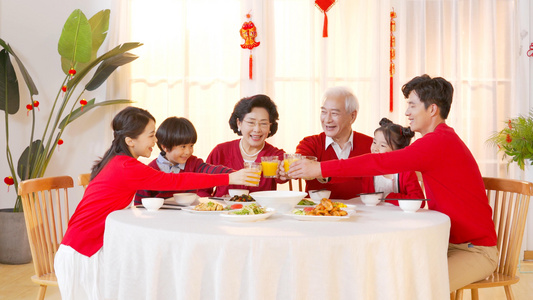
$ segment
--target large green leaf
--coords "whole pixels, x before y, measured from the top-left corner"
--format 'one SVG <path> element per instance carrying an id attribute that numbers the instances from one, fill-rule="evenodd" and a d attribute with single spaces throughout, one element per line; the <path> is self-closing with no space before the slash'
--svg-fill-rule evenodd
<path id="1" fill-rule="evenodd" d="M 17 173 L 22 180 L 28 179 L 29 173 L 34 169 L 40 167 L 36 165 L 36 160 L 39 154 L 44 152 L 44 148 L 42 144 L 41 140 L 35 140 L 31 146 L 31 154 L 29 145 L 24 151 L 20 157 L 17 166 Z"/>
<path id="2" fill-rule="evenodd" d="M 5 48 L 0 51 L 0 110 L 7 111 L 8 114 L 14 114 L 18 112 L 20 105 L 20 98 L 19 94 L 18 81 L 16 77 L 15 71 Z"/>
<path id="3" fill-rule="evenodd" d="M 38 95 L 38 91 L 36 86 L 33 80 L 29 74 L 27 70 L 18 57 L 12 49 L 6 42 L 1 39 L 0 40 L 0 44 L 3 48 L 7 50 L 8 53 L 14 57 L 16 61 L 22 75 L 27 85 L 30 96 L 37 95 Z"/>
<path id="4" fill-rule="evenodd" d="M 70 115 L 70 117 L 67 115 L 61 122 L 58 127 L 59 129 L 64 128 L 64 127 L 94 108 L 99 106 L 103 106 L 121 104 L 127 104 L 136 102 L 134 101 L 126 99 L 109 100 L 96 103 L 94 98 L 90 100 L 89 100 L 86 105 L 82 108 L 80 107 L 73 111 Z M 66 123 L 67 121 L 68 119 L 68 123 Z"/>
<path id="5" fill-rule="evenodd" d="M 109 76 L 113 73 L 115 69 L 134 60 L 138 58 L 138 56 L 128 52 L 122 53 L 104 60 L 97 69 L 91 80 L 88 83 L 85 88 L 87 91 L 92 91 L 99 87 L 102 83 L 106 81 Z"/>
<path id="6" fill-rule="evenodd" d="M 132 42 L 130 43 L 125 43 L 118 46 L 97 58 L 97 59 L 91 62 L 88 66 L 83 69 L 79 70 L 76 76 L 66 84 L 68 89 L 77 84 L 86 76 L 88 72 L 102 61 L 117 55 L 119 55 L 142 45 L 142 43 Z"/>
<path id="7" fill-rule="evenodd" d="M 75 70 L 80 70 L 86 67 L 88 63 L 93 60 L 97 57 L 97 53 L 106 38 L 109 27 L 110 10 L 108 9 L 99 12 L 89 19 L 88 21 L 90 25 L 92 34 L 92 42 L 91 57 L 89 62 L 77 62 L 71 60 L 64 57 L 61 58 L 62 69 L 65 74 L 67 74 L 71 67 L 75 65 Z"/>
<path id="8" fill-rule="evenodd" d="M 63 57 L 74 62 L 89 62 L 91 58 L 92 48 L 92 36 L 91 27 L 86 17 L 80 9 L 75 9 L 65 23 L 58 44 L 58 52 Z"/>

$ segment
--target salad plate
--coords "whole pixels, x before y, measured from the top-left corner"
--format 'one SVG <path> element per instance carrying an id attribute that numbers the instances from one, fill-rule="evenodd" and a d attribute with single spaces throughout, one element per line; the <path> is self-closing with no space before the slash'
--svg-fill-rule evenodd
<path id="1" fill-rule="evenodd" d="M 230 211 L 225 211 L 220 214 L 221 217 L 229 221 L 238 222 L 250 222 L 261 221 L 266 219 L 273 215 L 275 212 L 275 210 L 266 208 L 266 213 L 261 214 L 247 215 L 241 215 L 231 214 Z"/>
<path id="2" fill-rule="evenodd" d="M 181 210 L 184 211 L 191 213 L 200 214 L 220 214 L 221 212 L 225 212 L 223 210 L 217 211 L 205 211 L 195 210 L 195 206 L 190 206 L 186 207 L 182 207 Z"/>
<path id="3" fill-rule="evenodd" d="M 349 219 L 352 214 L 356 212 L 354 211 L 348 211 L 348 214 L 345 216 L 323 216 L 303 215 L 297 215 L 299 214 L 289 213 L 285 214 L 285 215 L 301 221 L 338 221 L 346 219 Z"/>
<path id="4" fill-rule="evenodd" d="M 224 202 L 228 205 L 241 204 L 244 206 L 251 203 L 256 203 L 256 201 L 245 201 L 247 202 L 239 201 L 235 201 L 225 200 Z"/>

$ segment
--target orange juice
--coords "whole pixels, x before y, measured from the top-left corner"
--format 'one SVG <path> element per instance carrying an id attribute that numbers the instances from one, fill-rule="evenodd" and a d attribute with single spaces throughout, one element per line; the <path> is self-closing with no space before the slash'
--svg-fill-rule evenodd
<path id="1" fill-rule="evenodd" d="M 276 160 L 274 161 L 262 161 L 263 176 L 267 178 L 275 178 L 277 174 L 277 170 L 279 162 L 280 161 Z"/>
<path id="2" fill-rule="evenodd" d="M 249 179 L 245 180 L 245 181 L 254 185 L 255 186 L 259 186 L 260 178 L 261 174 L 261 170 L 257 171 L 259 172 L 255 172 L 253 173 L 257 175 L 257 178 L 253 177 L 254 178 L 250 177 Z"/>
<path id="3" fill-rule="evenodd" d="M 283 164 L 284 164 L 284 168 L 285 172 L 288 172 L 289 170 L 290 165 L 294 162 L 300 159 L 298 158 L 287 158 L 289 159 L 284 159 Z"/>
<path id="4" fill-rule="evenodd" d="M 256 172 L 253 173 L 257 175 L 257 177 L 250 177 L 245 180 L 245 182 L 253 184 L 255 186 L 259 186 L 260 179 L 262 167 L 260 163 L 254 162 L 244 162 L 244 167 L 248 169 L 252 169 Z"/>

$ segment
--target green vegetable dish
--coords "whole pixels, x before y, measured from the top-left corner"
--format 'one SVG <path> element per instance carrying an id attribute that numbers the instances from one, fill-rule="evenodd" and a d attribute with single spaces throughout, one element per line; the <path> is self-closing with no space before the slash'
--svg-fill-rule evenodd
<path id="1" fill-rule="evenodd" d="M 304 205 L 308 206 L 312 205 L 316 205 L 316 203 L 312 201 L 307 199 L 304 199 L 300 201 L 297 205 Z"/>
<path id="2" fill-rule="evenodd" d="M 237 211 L 229 212 L 229 214 L 240 215 L 251 215 L 262 214 L 266 213 L 266 210 L 260 206 L 255 203 L 250 203 L 252 204 L 245 205 L 241 210 Z"/>

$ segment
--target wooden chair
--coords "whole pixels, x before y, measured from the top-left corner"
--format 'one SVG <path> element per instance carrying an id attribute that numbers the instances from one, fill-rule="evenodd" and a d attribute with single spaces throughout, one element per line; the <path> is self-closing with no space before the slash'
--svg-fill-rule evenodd
<path id="1" fill-rule="evenodd" d="M 304 191 L 303 186 L 303 179 L 299 178 L 296 180 L 298 181 L 298 185 L 299 189 L 298 191 Z M 291 191 L 295 190 L 293 188 L 292 179 L 289 179 L 288 184 L 289 182 L 289 190 Z"/>
<path id="2" fill-rule="evenodd" d="M 80 186 L 83 186 L 84 189 L 86 189 L 90 181 L 90 179 L 91 173 L 83 173 L 85 174 L 81 174 L 78 176 L 78 180 L 77 184 Z"/>
<path id="3" fill-rule="evenodd" d="M 483 178 L 489 202 L 493 208 L 493 220 L 498 238 L 497 245 L 499 252 L 499 260 L 497 269 L 492 275 L 485 279 L 470 284 L 456 291 L 456 299 L 462 299 L 463 290 L 470 289 L 473 300 L 478 299 L 478 288 L 484 288 L 502 286 L 504 287 L 507 299 L 514 299 L 511 287 L 511 285 L 517 283 L 520 279 L 516 274 L 522 242 L 530 197 L 533 195 L 533 183 L 518 180 L 495 178 Z"/>
<path id="4" fill-rule="evenodd" d="M 48 285 L 56 286 L 58 285 L 54 270 L 54 257 L 63 238 L 63 235 L 67 227 L 70 216 L 69 214 L 68 189 L 74 186 L 73 179 L 69 176 L 54 177 L 31 179 L 21 182 L 19 186 L 18 192 L 22 199 L 25 221 L 36 275 L 31 277 L 32 281 L 40 285 L 37 299 L 44 299 L 46 291 Z"/>
<path id="5" fill-rule="evenodd" d="M 421 187 L 422 191 L 424 194 L 425 196 L 425 192 L 423 180 L 421 172 L 417 171 L 416 172 L 417 178 Z"/>

